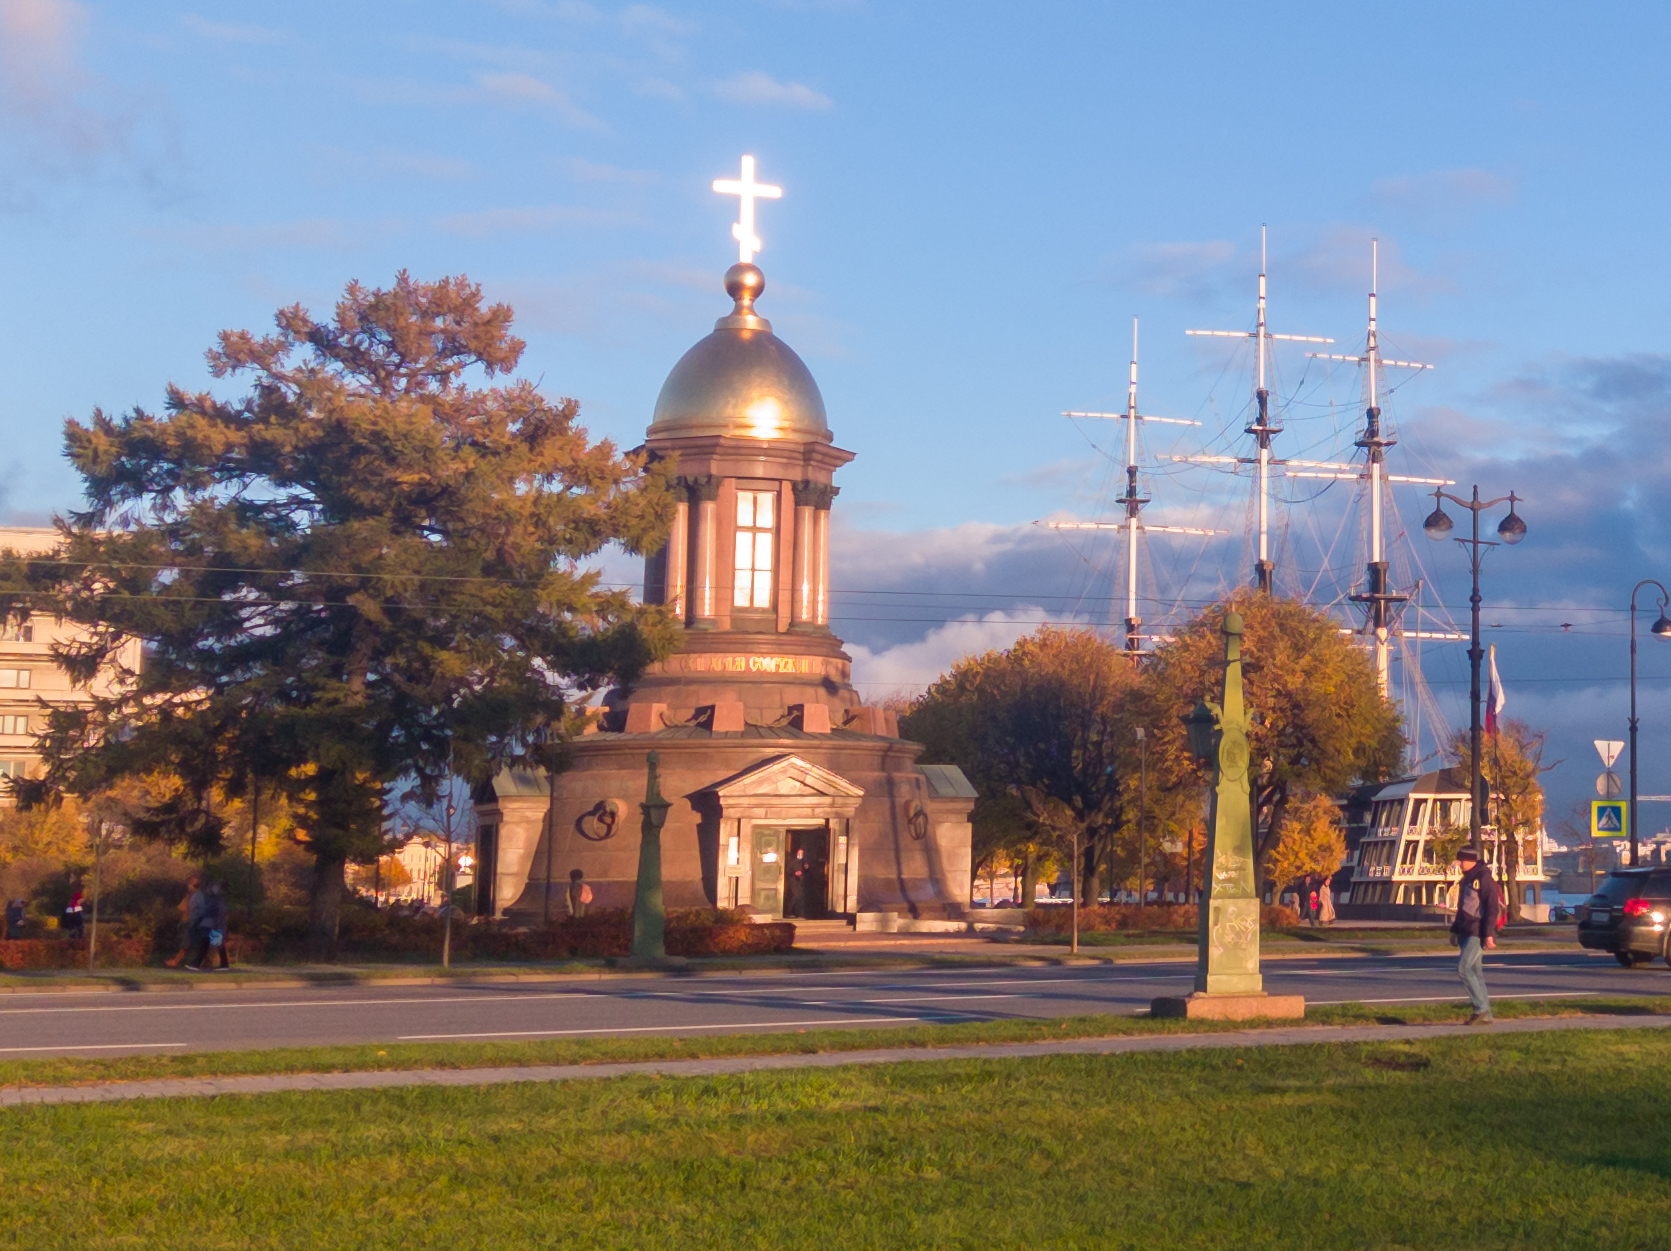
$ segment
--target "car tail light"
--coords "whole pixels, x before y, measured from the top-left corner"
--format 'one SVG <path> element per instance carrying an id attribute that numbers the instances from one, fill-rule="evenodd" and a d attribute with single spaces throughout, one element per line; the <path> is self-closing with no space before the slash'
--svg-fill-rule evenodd
<path id="1" fill-rule="evenodd" d="M 1622 909 L 1624 916 L 1638 916 L 1648 913 L 1651 907 L 1650 901 L 1644 898 L 1637 898 L 1625 902 Z"/>

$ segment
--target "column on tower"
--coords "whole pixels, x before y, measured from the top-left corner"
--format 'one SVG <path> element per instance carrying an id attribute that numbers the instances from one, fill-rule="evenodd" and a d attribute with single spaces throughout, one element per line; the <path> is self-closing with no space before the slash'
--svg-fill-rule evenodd
<path id="1" fill-rule="evenodd" d="M 694 552 L 689 623 L 693 629 L 716 629 L 716 567 L 718 520 L 717 502 L 722 481 L 716 474 L 692 475 L 685 479 L 694 516 L 693 533 L 690 539 Z"/>
<path id="2" fill-rule="evenodd" d="M 821 484 L 800 481 L 792 486 L 795 506 L 792 567 L 791 627 L 805 627 L 817 624 L 818 607 L 816 525 L 814 518 L 816 500 Z"/>
<path id="3" fill-rule="evenodd" d="M 830 484 L 810 484 L 812 507 L 813 533 L 811 547 L 813 602 L 812 624 L 819 627 L 827 627 L 829 620 L 829 535 L 830 511 L 834 498 L 840 489 Z"/>
<path id="4" fill-rule="evenodd" d="M 689 609 L 688 590 L 690 552 L 690 520 L 689 489 L 688 480 L 681 476 L 674 483 L 675 512 L 662 558 L 662 601 L 681 622 L 685 620 Z"/>

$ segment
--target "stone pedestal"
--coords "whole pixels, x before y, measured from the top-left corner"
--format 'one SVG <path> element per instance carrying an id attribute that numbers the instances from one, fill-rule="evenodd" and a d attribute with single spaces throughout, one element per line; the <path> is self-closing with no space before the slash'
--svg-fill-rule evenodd
<path id="1" fill-rule="evenodd" d="M 1151 1016 L 1157 1018 L 1213 1020 L 1303 1019 L 1305 1012 L 1305 999 L 1300 995 L 1235 994 L 1196 993 L 1185 997 L 1154 998 L 1151 1005 Z"/>

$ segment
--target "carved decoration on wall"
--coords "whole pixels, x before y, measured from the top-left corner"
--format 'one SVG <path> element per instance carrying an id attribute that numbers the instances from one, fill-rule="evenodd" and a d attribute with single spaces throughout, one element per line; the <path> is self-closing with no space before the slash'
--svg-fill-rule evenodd
<path id="1" fill-rule="evenodd" d="M 912 839 L 919 842 L 925 840 L 929 832 L 930 822 L 929 814 L 920 803 L 915 805 L 909 813 L 908 822 L 908 830 Z"/>
<path id="2" fill-rule="evenodd" d="M 621 801 L 614 799 L 604 799 L 577 817 L 574 826 L 577 833 L 586 840 L 596 842 L 606 841 L 615 835 L 623 807 Z"/>

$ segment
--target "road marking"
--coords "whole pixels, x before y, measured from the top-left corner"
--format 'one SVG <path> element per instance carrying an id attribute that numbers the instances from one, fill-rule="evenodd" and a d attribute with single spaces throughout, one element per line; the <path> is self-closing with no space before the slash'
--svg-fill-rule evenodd
<path id="1" fill-rule="evenodd" d="M 916 1016 L 877 1018 L 848 1016 L 839 1018 L 762 1022 L 725 1023 L 705 1025 L 623 1027 L 570 1030 L 544 1030 L 412 1035 L 398 1036 L 396 1041 L 410 1041 L 510 1037 L 549 1037 L 577 1035 L 681 1031 L 704 1029 L 743 1030 L 757 1028 L 780 1028 L 838 1024 L 845 1025 L 865 1025 L 945 1020 L 944 1016 Z"/>
<path id="2" fill-rule="evenodd" d="M 1404 998 L 1364 999 L 1333 1001 L 1308 1001 L 1308 1006 L 1342 1006 L 1352 1004 L 1374 1005 L 1379 1004 L 1446 1002 L 1468 1002 L 1467 995 L 1454 996 L 1439 996 Z M 1596 991 L 1553 991 L 1523 993 L 1495 994 L 1490 997 L 1501 1000 L 1520 999 L 1584 997 L 1601 995 Z"/>
<path id="3" fill-rule="evenodd" d="M 73 1045 L 0 1048 L 0 1053 L 53 1051 L 51 1052 L 100 1050 L 100 1049 L 181 1048 L 189 1046 L 183 1043 L 119 1043 L 88 1045 Z"/>
<path id="4" fill-rule="evenodd" d="M 232 1001 L 228 1002 L 64 1007 L 0 1008 L 0 1016 L 21 1015 L 116 1012 L 239 1010 L 254 1008 L 303 1008 L 492 1002 L 504 1000 L 525 1002 L 590 997 L 585 995 L 567 992 L 516 995 L 483 995 L 345 1000 L 322 999 L 318 1000 L 258 1002 Z"/>

